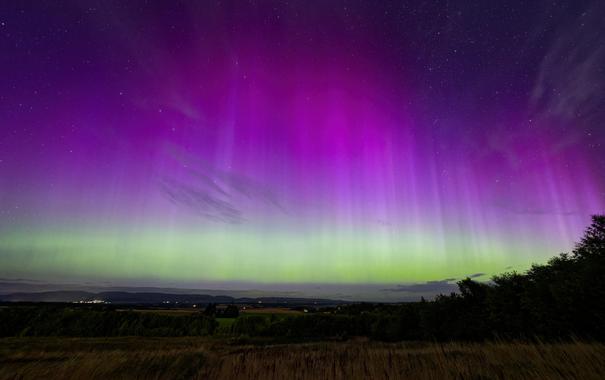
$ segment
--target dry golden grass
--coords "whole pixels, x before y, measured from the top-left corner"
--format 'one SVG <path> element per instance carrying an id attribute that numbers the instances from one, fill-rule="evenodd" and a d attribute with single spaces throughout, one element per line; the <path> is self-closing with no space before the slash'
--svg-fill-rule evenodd
<path id="1" fill-rule="evenodd" d="M 270 379 L 391 379 L 395 378 L 428 379 L 605 379 L 605 346 L 579 343 L 549 345 L 507 344 L 410 344 L 328 343 L 284 347 L 280 346 L 261 348 L 244 348 L 220 358 L 219 364 L 210 369 L 210 378 L 235 378 L 240 377 Z"/>
<path id="2" fill-rule="evenodd" d="M 123 338 L 89 339 L 13 338 L 0 340 L 0 379 L 166 379 L 226 379 L 243 378 L 266 379 L 528 379 L 605 379 L 605 345 L 578 342 L 557 344 L 491 343 L 480 344 L 454 343 L 443 344 L 423 343 L 388 344 L 357 341 L 258 346 L 248 345 L 233 345 L 220 340 L 188 338 Z"/>

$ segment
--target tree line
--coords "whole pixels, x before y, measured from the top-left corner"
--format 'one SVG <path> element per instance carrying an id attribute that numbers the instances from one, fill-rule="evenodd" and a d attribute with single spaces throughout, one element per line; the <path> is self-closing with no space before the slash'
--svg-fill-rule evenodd
<path id="1" fill-rule="evenodd" d="M 392 341 L 407 340 L 481 340 L 498 338 L 503 339 L 562 339 L 574 337 L 593 340 L 605 340 L 605 215 L 596 215 L 571 253 L 565 253 L 551 259 L 545 264 L 535 264 L 525 273 L 509 272 L 493 277 L 489 283 L 478 282 L 468 278 L 458 282 L 459 292 L 437 296 L 434 300 L 392 305 L 386 304 L 358 304 L 329 309 L 319 309 L 320 313 L 303 317 L 267 318 L 240 318 L 232 326 L 233 333 L 239 335 L 292 336 L 368 336 L 375 339 Z"/>
<path id="2" fill-rule="evenodd" d="M 198 313 L 183 315 L 167 315 L 151 312 L 118 311 L 111 308 L 77 307 L 70 307 L 55 305 L 45 306 L 24 306 L 0 308 L 0 336 L 68 336 L 91 337 L 130 336 L 203 336 L 213 334 L 218 325 L 215 319 Z"/>

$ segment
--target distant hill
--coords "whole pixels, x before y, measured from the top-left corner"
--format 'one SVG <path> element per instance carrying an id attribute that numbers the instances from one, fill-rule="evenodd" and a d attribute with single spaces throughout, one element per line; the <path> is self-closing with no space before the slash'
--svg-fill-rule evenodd
<path id="1" fill-rule="evenodd" d="M 236 298 L 228 296 L 216 296 L 204 294 L 182 294 L 151 292 L 132 292 L 110 291 L 103 292 L 69 291 L 47 291 L 45 292 L 22 292 L 0 295 L 0 302 L 91 302 L 96 300 L 114 304 L 206 304 L 211 303 L 258 304 L 304 305 L 327 305 L 344 304 L 345 301 L 325 299 L 299 298 L 278 297 Z"/>

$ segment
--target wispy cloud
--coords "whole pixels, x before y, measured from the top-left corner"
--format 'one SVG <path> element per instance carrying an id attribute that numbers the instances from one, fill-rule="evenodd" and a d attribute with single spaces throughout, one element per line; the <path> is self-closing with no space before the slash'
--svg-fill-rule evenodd
<path id="1" fill-rule="evenodd" d="M 177 179 L 169 175 L 160 176 L 159 185 L 163 195 L 173 203 L 187 208 L 199 216 L 215 221 L 233 224 L 241 223 L 247 220 L 243 210 L 241 199 L 245 199 L 248 202 L 264 204 L 286 213 L 285 209 L 278 200 L 274 193 L 265 185 L 249 177 L 230 170 L 219 169 L 198 158 L 186 153 L 177 147 L 167 148 L 167 154 L 182 165 L 187 175 Z"/>
<path id="2" fill-rule="evenodd" d="M 572 216 L 581 214 L 584 212 L 561 209 L 558 209 L 554 207 L 535 207 L 537 206 L 521 203 L 525 201 L 521 200 L 504 199 L 493 202 L 493 206 L 504 210 L 510 213 L 518 215 L 538 216 L 545 215 Z"/>
<path id="3" fill-rule="evenodd" d="M 595 2 L 592 6 L 586 9 L 579 17 L 568 24 L 561 27 L 542 61 L 531 96 L 531 100 L 537 112 L 538 117 L 553 117 L 563 120 L 590 121 L 603 116 L 605 100 L 605 83 L 602 79 L 604 74 L 603 69 L 605 65 L 605 45 L 603 41 L 605 34 L 602 24 L 605 17 L 605 7 L 602 2 Z"/>
<path id="4" fill-rule="evenodd" d="M 403 284 L 397 285 L 393 288 L 386 288 L 381 290 L 388 292 L 398 292 L 420 294 L 420 293 L 433 295 L 443 293 L 450 293 L 457 290 L 457 284 L 451 283 L 457 279 L 453 278 L 446 278 L 448 279 L 434 281 L 430 281 L 423 283 Z"/>
<path id="5" fill-rule="evenodd" d="M 169 200 L 175 204 L 185 206 L 200 216 L 205 217 L 212 220 L 230 223 L 240 223 L 244 220 L 241 210 L 237 209 L 234 205 L 218 197 L 211 191 L 202 187 L 196 187 L 182 183 L 178 181 L 166 178 L 160 180 L 160 187 L 163 193 Z"/>

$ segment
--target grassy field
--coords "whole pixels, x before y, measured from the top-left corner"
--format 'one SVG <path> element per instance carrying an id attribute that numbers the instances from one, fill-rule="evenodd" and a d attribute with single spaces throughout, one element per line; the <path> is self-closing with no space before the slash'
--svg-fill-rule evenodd
<path id="1" fill-rule="evenodd" d="M 235 322 L 237 318 L 217 318 L 218 325 L 218 329 L 217 333 L 225 335 L 230 333 L 230 329 L 231 327 Z"/>
<path id="2" fill-rule="evenodd" d="M 265 308 L 250 308 L 242 310 L 242 314 L 251 315 L 268 315 L 266 314 L 273 315 L 303 315 L 304 312 L 287 308 L 271 307 Z"/>
<path id="3" fill-rule="evenodd" d="M 216 339 L 186 338 L 7 338 L 0 340 L 0 379 L 180 379 L 221 379 L 244 378 L 271 379 L 391 379 L 395 378 L 434 379 L 605 379 L 605 345 L 576 342 L 556 344 L 490 343 L 464 344 L 406 343 L 396 344 L 376 343 L 364 341 L 330 342 L 280 345 L 266 344 L 244 344 L 240 342 Z"/>
<path id="4" fill-rule="evenodd" d="M 186 309 L 117 309 L 117 311 L 129 312 L 132 311 L 142 313 L 151 313 L 163 315 L 188 315 L 195 314 L 201 312 L 197 309 L 188 308 Z"/>
<path id="5" fill-rule="evenodd" d="M 229 335 L 231 331 L 230 329 L 235 322 L 239 318 L 256 317 L 260 317 L 270 319 L 280 319 L 289 316 L 301 316 L 305 315 L 302 311 L 292 310 L 285 308 L 253 308 L 251 309 L 243 310 L 238 318 L 223 318 L 218 318 L 216 319 L 219 325 L 218 330 L 218 335 Z"/>

